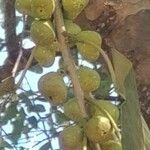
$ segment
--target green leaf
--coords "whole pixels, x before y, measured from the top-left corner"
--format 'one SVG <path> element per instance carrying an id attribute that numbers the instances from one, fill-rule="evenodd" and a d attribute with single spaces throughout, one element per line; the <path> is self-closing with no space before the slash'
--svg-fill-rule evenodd
<path id="1" fill-rule="evenodd" d="M 18 96 L 22 101 L 21 102 L 26 104 L 28 106 L 32 105 L 31 100 L 27 97 L 34 95 L 35 93 L 33 91 L 29 90 L 30 91 L 23 92 L 18 95 Z"/>
<path id="2" fill-rule="evenodd" d="M 56 121 L 59 125 L 65 123 L 65 122 L 71 120 L 69 118 L 65 116 L 65 114 L 59 111 L 56 111 L 55 114 Z"/>
<path id="3" fill-rule="evenodd" d="M 13 148 L 11 144 L 8 143 L 7 141 L 2 141 L 2 148 L 0 144 L 0 148 L 2 150 L 7 147 L 7 148 Z M 3 149 L 2 149 L 3 148 Z"/>
<path id="4" fill-rule="evenodd" d="M 18 102 L 19 101 L 15 101 L 11 102 L 11 103 L 7 109 L 6 112 L 6 116 L 8 120 L 13 118 L 17 116 L 16 115 L 18 112 L 17 108 Z"/>
<path id="5" fill-rule="evenodd" d="M 16 117 L 16 120 L 10 124 L 14 125 L 13 126 L 12 135 L 9 137 L 14 144 L 17 144 L 18 139 L 21 137 L 21 133 L 24 126 L 24 118 L 21 118 L 21 116 Z"/>
<path id="6" fill-rule="evenodd" d="M 29 70 L 35 73 L 39 74 L 43 73 L 43 68 L 39 65 L 34 65 L 36 66 L 32 66 Z"/>
<path id="7" fill-rule="evenodd" d="M 4 116 L 1 116 L 0 114 L 0 125 L 3 125 L 7 124 L 8 120 L 9 120 L 7 116 L 6 117 L 6 113 L 5 112 Z"/>
<path id="8" fill-rule="evenodd" d="M 142 126 L 141 118 L 140 107 L 138 97 L 134 72 L 132 67 L 132 63 L 123 55 L 116 50 L 112 50 L 113 65 L 114 65 L 116 80 L 118 93 L 122 96 L 125 100 L 121 107 L 121 122 L 122 136 L 122 140 L 123 150 L 133 150 L 133 148 L 136 150 L 144 150 L 144 140 Z"/>
<path id="9" fill-rule="evenodd" d="M 99 73 L 101 78 L 101 82 L 99 87 L 94 93 L 95 96 L 99 98 L 100 97 L 108 97 L 109 95 L 110 87 L 112 83 L 110 76 L 107 74 L 109 73 L 101 72 Z"/>
<path id="10" fill-rule="evenodd" d="M 122 140 L 123 150 L 134 150 L 132 149 L 139 150 L 144 150 L 144 140 L 142 126 L 141 117 L 140 108 L 137 91 L 135 77 L 133 69 L 131 69 L 125 79 L 124 83 L 124 87 L 125 93 L 124 91 L 125 98 L 126 98 L 124 103 L 122 104 L 121 111 L 121 118 L 122 136 Z"/>
<path id="11" fill-rule="evenodd" d="M 46 111 L 44 106 L 40 104 L 35 105 L 30 107 L 30 112 L 45 112 Z"/>
<path id="12" fill-rule="evenodd" d="M 116 79 L 117 87 L 117 89 L 120 95 L 124 98 L 125 98 L 125 90 L 124 83 L 127 76 L 129 72 L 132 67 L 132 63 L 123 55 L 119 52 L 117 50 L 113 49 L 112 52 L 113 65 L 114 67 Z"/>
<path id="13" fill-rule="evenodd" d="M 37 128 L 38 122 L 35 116 L 32 116 L 28 118 L 28 122 L 32 125 L 33 128 Z"/>
<path id="14" fill-rule="evenodd" d="M 47 150 L 51 148 L 51 143 L 49 142 L 47 143 L 46 143 L 38 150 Z"/>
<path id="15" fill-rule="evenodd" d="M 147 125 L 143 117 L 141 116 L 143 128 L 144 139 L 144 143 L 145 149 L 143 150 L 149 150 L 150 146 L 150 130 Z"/>
<path id="16" fill-rule="evenodd" d="M 67 95 L 68 99 L 75 97 L 74 96 L 74 92 L 72 87 L 71 89 L 69 86 L 68 91 L 68 97 Z"/>

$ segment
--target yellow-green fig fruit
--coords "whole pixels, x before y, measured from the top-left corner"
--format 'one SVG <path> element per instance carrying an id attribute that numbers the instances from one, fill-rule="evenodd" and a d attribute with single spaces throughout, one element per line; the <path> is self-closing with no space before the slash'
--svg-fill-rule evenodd
<path id="1" fill-rule="evenodd" d="M 81 32 L 81 28 L 71 20 L 65 19 L 64 21 L 67 33 L 68 37 L 68 42 L 70 47 L 75 46 L 76 40 L 76 38 L 75 38 L 77 34 Z"/>
<path id="2" fill-rule="evenodd" d="M 98 73 L 94 70 L 90 68 L 86 67 L 80 67 L 78 70 L 78 76 L 81 87 L 83 91 L 88 93 L 94 91 L 99 87 L 100 83 L 100 77 Z"/>
<path id="3" fill-rule="evenodd" d="M 50 98 L 50 102 L 54 105 L 58 105 L 63 103 L 66 99 L 67 95 L 67 88 L 63 80 L 62 75 L 61 77 L 58 73 L 52 72 L 50 73 L 48 73 L 44 75 L 39 79 L 38 84 L 38 88 L 41 94 L 47 98 Z"/>
<path id="4" fill-rule="evenodd" d="M 122 150 L 122 146 L 120 142 L 114 141 L 113 140 L 109 140 L 108 142 L 101 144 L 101 146 L 102 150 Z"/>
<path id="5" fill-rule="evenodd" d="M 76 98 L 71 98 L 73 99 L 69 99 L 66 103 L 64 103 L 63 107 L 64 105 L 64 114 L 69 118 L 74 121 L 80 121 L 82 118 L 82 113 L 81 112 L 78 104 Z"/>
<path id="6" fill-rule="evenodd" d="M 53 63 L 55 59 L 55 50 L 54 50 L 49 47 L 38 46 L 40 45 L 37 46 L 33 49 L 35 49 L 34 52 L 34 57 L 38 62 L 40 66 L 47 67 L 53 64 Z"/>
<path id="7" fill-rule="evenodd" d="M 89 43 L 90 45 L 90 43 L 97 46 L 97 47 L 101 47 L 102 39 L 99 33 L 98 33 L 94 31 L 83 31 L 79 33 L 76 37 L 76 39 L 80 42 L 85 43 Z"/>
<path id="8" fill-rule="evenodd" d="M 56 36 L 52 26 L 52 23 L 50 21 L 46 21 L 37 20 L 33 21 L 33 22 L 31 26 L 31 36 L 34 42 L 39 45 L 43 46 L 47 45 L 51 45 L 54 41 L 56 38 Z"/>
<path id="9" fill-rule="evenodd" d="M 91 44 L 78 42 L 79 43 L 76 43 L 78 49 L 80 53 L 83 57 L 84 58 L 89 61 L 91 62 L 95 62 L 98 58 L 100 53 L 99 54 L 99 50 L 92 45 Z"/>
<path id="10" fill-rule="evenodd" d="M 63 10 L 64 8 L 65 17 L 69 19 L 74 19 L 78 16 L 88 3 L 90 1 L 88 0 L 62 0 Z"/>
<path id="11" fill-rule="evenodd" d="M 31 12 L 31 1 L 29 0 L 16 0 L 15 3 L 15 7 L 18 11 L 18 12 L 29 15 Z"/>
<path id="12" fill-rule="evenodd" d="M 59 140 L 61 149 L 66 150 L 71 150 L 76 148 L 80 145 L 82 144 L 83 140 L 83 131 L 79 126 L 75 125 L 76 126 L 71 126 L 64 129 L 59 135 Z"/>
<path id="13" fill-rule="evenodd" d="M 111 102 L 112 101 L 102 100 L 97 100 L 96 102 L 98 106 L 99 106 L 107 111 L 111 116 L 116 123 L 117 123 L 117 122 L 119 118 L 119 111 L 118 107 Z M 99 108 L 95 106 L 91 106 L 90 109 L 91 116 L 92 115 L 104 115 Z"/>
<path id="14" fill-rule="evenodd" d="M 55 9 L 55 1 L 53 0 L 31 0 L 31 13 L 32 17 L 37 18 L 43 19 L 47 19 L 51 17 Z"/>
<path id="15" fill-rule="evenodd" d="M 65 19 L 64 21 L 66 29 L 68 34 L 75 35 L 81 32 L 81 28 L 75 23 L 71 20 L 69 20 Z"/>
<path id="16" fill-rule="evenodd" d="M 94 116 L 88 120 L 89 121 L 85 124 L 85 128 L 84 129 L 86 130 L 84 130 L 86 134 L 89 139 L 90 140 L 96 143 L 104 143 L 110 139 L 112 135 L 112 129 L 111 124 L 108 118 L 104 117 L 99 115 L 100 116 Z"/>

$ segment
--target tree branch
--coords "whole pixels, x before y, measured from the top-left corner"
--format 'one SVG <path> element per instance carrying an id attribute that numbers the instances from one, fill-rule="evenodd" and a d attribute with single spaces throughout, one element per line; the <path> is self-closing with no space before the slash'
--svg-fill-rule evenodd
<path id="1" fill-rule="evenodd" d="M 88 117 L 87 116 L 87 115 L 84 104 L 85 103 L 84 100 L 84 95 L 82 89 L 81 89 L 77 74 L 76 67 L 70 52 L 70 50 L 68 46 L 66 41 L 66 37 L 64 36 L 66 31 L 64 24 L 64 22 L 61 8 L 60 3 L 60 1 L 59 0 L 55 0 L 56 6 L 56 7 L 55 11 L 54 16 L 56 27 L 57 32 L 58 40 L 60 44 L 60 50 L 61 50 L 64 61 L 67 66 L 68 71 L 70 75 L 74 88 L 75 97 L 76 97 L 81 111 L 84 118 Z"/>

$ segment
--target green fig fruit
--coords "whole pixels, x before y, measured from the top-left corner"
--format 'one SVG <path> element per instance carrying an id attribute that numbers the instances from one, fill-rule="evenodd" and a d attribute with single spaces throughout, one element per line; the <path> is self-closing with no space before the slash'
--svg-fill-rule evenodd
<path id="1" fill-rule="evenodd" d="M 31 36 L 34 42 L 39 45 L 43 46 L 47 45 L 51 45 L 53 43 L 56 38 L 56 36 L 52 26 L 52 23 L 49 21 L 40 21 L 37 20 L 33 21 L 33 22 L 31 26 Z"/>
<path id="2" fill-rule="evenodd" d="M 31 11 L 31 0 L 16 0 L 15 3 L 15 7 L 18 11 L 19 12 L 23 14 L 25 14 L 30 15 Z"/>
<path id="3" fill-rule="evenodd" d="M 53 63 L 55 59 L 55 50 L 54 50 L 49 47 L 37 46 L 33 49 L 35 49 L 34 52 L 35 50 L 34 54 L 34 58 L 38 61 L 39 65 L 44 67 L 48 67 L 53 64 Z"/>
<path id="4" fill-rule="evenodd" d="M 55 9 L 55 1 L 53 0 L 31 0 L 31 16 L 35 18 L 46 19 L 50 18 L 52 15 Z"/>
<path id="5" fill-rule="evenodd" d="M 81 32 L 81 28 L 75 23 L 71 20 L 69 20 L 65 19 L 64 21 L 66 29 L 68 34 L 75 35 Z"/>
<path id="6" fill-rule="evenodd" d="M 102 150 L 122 150 L 122 146 L 120 142 L 115 141 L 111 140 L 110 140 L 105 143 L 101 144 L 101 146 Z"/>
<path id="7" fill-rule="evenodd" d="M 91 44 L 78 42 L 79 43 L 76 43 L 78 49 L 81 55 L 82 56 L 84 56 L 82 57 L 91 62 L 95 62 L 98 58 L 100 53 L 99 54 L 99 50 L 92 45 Z"/>
<path id="8" fill-rule="evenodd" d="M 119 110 L 116 105 L 114 105 L 111 101 L 103 100 L 97 100 L 96 102 L 98 106 L 99 106 L 104 109 L 109 113 L 116 123 L 118 122 L 119 116 Z M 94 105 L 95 106 L 91 106 L 90 109 L 91 116 L 92 115 L 104 115 L 99 108 Z"/>
<path id="9" fill-rule="evenodd" d="M 99 115 L 100 116 L 94 116 L 88 120 L 88 121 L 85 125 L 84 130 L 86 135 L 89 139 L 90 140 L 96 143 L 104 143 L 110 139 L 112 135 L 112 127 L 110 122 L 108 118 L 104 117 Z"/>
<path id="10" fill-rule="evenodd" d="M 47 98 L 49 98 L 50 102 L 54 105 L 59 105 L 63 103 L 66 99 L 67 95 L 67 88 L 63 80 L 62 75 L 61 77 L 58 73 L 52 72 L 50 73 L 48 73 L 44 75 L 39 79 L 38 84 L 38 88 L 41 94 Z"/>
<path id="11" fill-rule="evenodd" d="M 62 148 L 62 149 L 69 150 L 77 148 L 78 146 L 82 144 L 83 138 L 83 131 L 79 126 L 75 125 L 76 126 L 71 126 L 64 129 L 59 135 L 59 139 L 60 145 Z"/>
<path id="12" fill-rule="evenodd" d="M 90 1 L 88 0 L 62 0 L 63 10 L 64 8 L 65 17 L 69 19 L 74 19 L 78 16 L 88 3 Z"/>
<path id="13" fill-rule="evenodd" d="M 81 28 L 71 20 L 69 20 L 65 19 L 64 21 L 67 33 L 68 37 L 68 42 L 70 47 L 71 47 L 75 46 L 76 40 L 76 38 L 75 38 L 77 34 L 81 32 Z"/>
<path id="14" fill-rule="evenodd" d="M 101 47 L 102 39 L 99 33 L 98 33 L 94 31 L 83 31 L 79 33 L 76 37 L 76 39 L 80 42 L 84 43 L 88 43 L 94 46 L 95 44 L 97 48 L 98 47 Z"/>
<path id="15" fill-rule="evenodd" d="M 64 103 L 63 107 L 64 105 L 64 114 L 69 118 L 74 121 L 78 121 L 77 122 L 81 120 L 82 118 L 82 113 L 81 112 L 78 104 L 76 98 L 72 98 L 70 99 L 65 103 Z"/>
<path id="16" fill-rule="evenodd" d="M 86 67 L 80 67 L 78 70 L 78 76 L 81 87 L 83 91 L 88 93 L 94 91 L 99 87 L 100 83 L 100 77 L 98 73 L 94 70 L 90 68 Z"/>

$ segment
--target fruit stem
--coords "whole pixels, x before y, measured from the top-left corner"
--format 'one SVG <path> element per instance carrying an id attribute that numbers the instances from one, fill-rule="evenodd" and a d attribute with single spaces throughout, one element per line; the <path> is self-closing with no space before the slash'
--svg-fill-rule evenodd
<path id="1" fill-rule="evenodd" d="M 115 132 L 119 141 L 121 141 L 121 137 L 120 130 L 117 126 L 115 122 L 111 116 L 105 109 L 98 105 L 97 106 L 96 100 L 91 96 L 93 95 L 86 95 L 86 100 L 91 104 L 95 106 L 99 109 L 100 109 L 103 114 L 109 119 L 112 125 L 112 126 L 115 130 Z"/>
<path id="2" fill-rule="evenodd" d="M 64 60 L 64 62 L 67 66 L 67 69 L 70 75 L 74 88 L 74 90 L 75 96 L 78 102 L 80 109 L 82 113 L 83 118 L 87 118 L 88 116 L 85 109 L 84 94 L 82 90 L 78 79 L 76 67 L 70 52 L 70 48 L 68 47 L 66 34 L 63 33 L 66 33 L 66 29 L 65 28 L 63 16 L 61 8 L 61 4 L 59 0 L 55 0 L 55 4 L 56 6 L 54 15 L 55 25 L 56 25 L 57 37 L 60 44 L 60 49 L 62 53 L 62 56 Z"/>
<path id="3" fill-rule="evenodd" d="M 84 135 L 83 140 L 83 150 L 87 150 L 87 139 L 86 135 Z"/>

